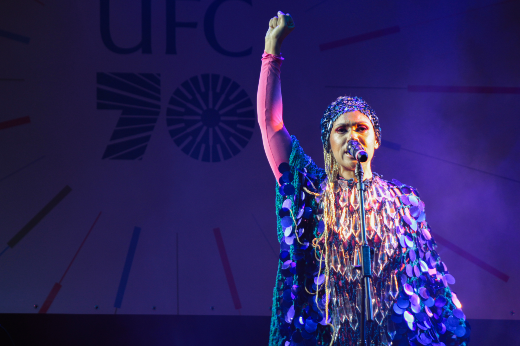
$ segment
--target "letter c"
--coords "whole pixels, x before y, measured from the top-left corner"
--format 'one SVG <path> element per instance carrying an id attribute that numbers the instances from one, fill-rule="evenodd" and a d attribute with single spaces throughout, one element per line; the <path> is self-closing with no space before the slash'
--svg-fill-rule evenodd
<path id="1" fill-rule="evenodd" d="M 238 52 L 232 52 L 224 49 L 218 42 L 215 33 L 215 19 L 216 13 L 219 7 L 225 2 L 231 0 L 215 0 L 208 8 L 205 15 L 204 22 L 204 30 L 206 38 L 211 47 L 220 53 L 226 56 L 235 57 L 241 57 L 251 55 L 252 51 L 252 47 L 242 51 Z M 252 0 L 238 0 L 246 3 L 252 5 Z"/>

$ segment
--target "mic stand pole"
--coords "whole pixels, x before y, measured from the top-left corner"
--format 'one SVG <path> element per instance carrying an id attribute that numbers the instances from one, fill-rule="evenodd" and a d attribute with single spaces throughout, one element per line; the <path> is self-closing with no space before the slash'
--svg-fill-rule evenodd
<path id="1" fill-rule="evenodd" d="M 366 237 L 365 210 L 364 196 L 365 186 L 363 182 L 363 177 L 364 173 L 360 162 L 358 160 L 356 167 L 355 173 L 357 180 L 357 184 L 360 213 L 361 227 L 361 233 L 362 239 L 361 243 L 362 251 L 361 266 L 363 282 L 362 283 L 362 302 L 361 311 L 360 328 L 361 346 L 366 346 L 366 337 L 367 321 L 373 321 L 373 315 L 371 291 L 371 279 L 372 273 L 371 269 L 370 248 L 367 243 Z"/>

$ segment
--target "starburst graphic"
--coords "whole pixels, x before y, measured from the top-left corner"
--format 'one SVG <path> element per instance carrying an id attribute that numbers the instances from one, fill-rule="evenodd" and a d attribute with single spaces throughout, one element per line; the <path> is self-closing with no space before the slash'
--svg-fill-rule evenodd
<path id="1" fill-rule="evenodd" d="M 180 87 L 176 89 L 170 99 L 167 111 L 167 124 L 170 135 L 176 145 L 186 154 L 192 158 L 206 162 L 218 162 L 229 159 L 238 154 L 247 144 L 251 138 L 255 124 L 255 115 L 252 101 L 242 87 L 228 77 L 212 74 L 202 74 L 191 78 L 182 83 Z"/>

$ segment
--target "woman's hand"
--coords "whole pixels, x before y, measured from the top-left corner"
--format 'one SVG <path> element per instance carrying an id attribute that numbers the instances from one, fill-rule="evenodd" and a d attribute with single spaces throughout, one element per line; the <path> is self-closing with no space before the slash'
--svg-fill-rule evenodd
<path id="1" fill-rule="evenodd" d="M 265 39 L 265 52 L 271 54 L 276 55 L 280 55 L 281 46 L 282 42 L 292 30 L 294 30 L 295 26 L 294 22 L 290 14 L 285 14 L 279 10 L 277 16 L 270 19 L 269 28 L 266 34 Z"/>

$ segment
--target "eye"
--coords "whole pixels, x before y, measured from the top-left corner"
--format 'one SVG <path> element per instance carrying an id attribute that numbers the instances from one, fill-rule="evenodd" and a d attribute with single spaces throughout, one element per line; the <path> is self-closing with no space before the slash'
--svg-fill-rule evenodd
<path id="1" fill-rule="evenodd" d="M 356 132 L 364 132 L 368 130 L 369 129 L 368 126 L 364 125 L 358 125 L 356 128 Z"/>
<path id="2" fill-rule="evenodd" d="M 342 126 L 341 126 L 337 128 L 336 127 L 336 132 L 339 133 L 343 133 L 347 132 L 347 131 L 346 127 Z"/>

